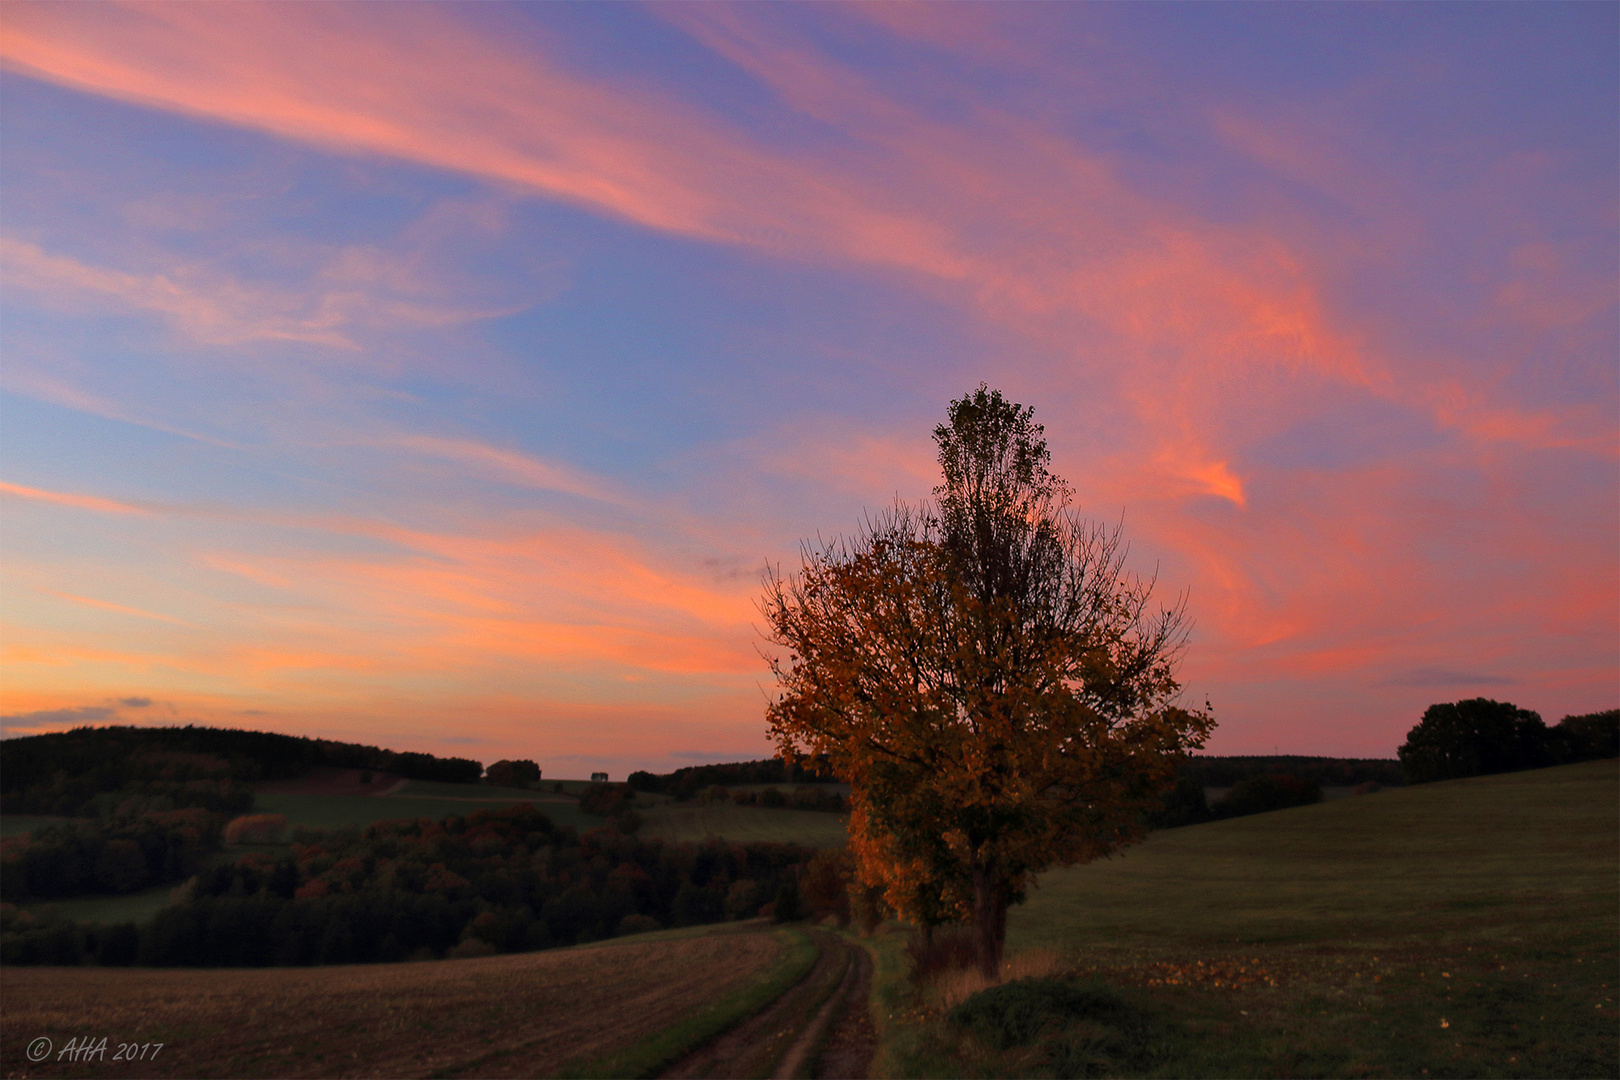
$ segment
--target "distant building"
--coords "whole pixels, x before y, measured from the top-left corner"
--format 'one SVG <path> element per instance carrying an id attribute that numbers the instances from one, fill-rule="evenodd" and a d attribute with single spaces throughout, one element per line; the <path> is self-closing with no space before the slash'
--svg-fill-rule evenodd
<path id="1" fill-rule="evenodd" d="M 592 772 L 590 778 L 592 782 L 608 782 L 608 772 Z"/>

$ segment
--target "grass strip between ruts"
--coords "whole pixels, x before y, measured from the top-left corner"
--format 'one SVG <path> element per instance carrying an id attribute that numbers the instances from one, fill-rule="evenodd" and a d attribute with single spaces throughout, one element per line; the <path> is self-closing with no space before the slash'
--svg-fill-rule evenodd
<path id="1" fill-rule="evenodd" d="M 566 1063 L 557 1075 L 570 1078 L 627 1078 L 652 1076 L 770 1004 L 807 975 L 820 957 L 820 950 L 802 930 L 788 929 L 777 932 L 787 943 L 781 958 L 770 968 L 681 1022 L 650 1036 L 624 1050 L 592 1060 Z"/>

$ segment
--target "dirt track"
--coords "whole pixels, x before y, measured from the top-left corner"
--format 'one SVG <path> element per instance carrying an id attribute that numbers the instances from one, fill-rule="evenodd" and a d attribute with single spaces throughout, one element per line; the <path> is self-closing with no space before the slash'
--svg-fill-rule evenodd
<path id="1" fill-rule="evenodd" d="M 811 934 L 822 953 L 819 962 L 804 979 L 767 1008 L 688 1056 L 661 1075 L 667 1078 L 773 1077 L 777 1080 L 813 1077 L 864 1078 L 876 1044 L 868 1006 L 872 962 L 864 949 L 826 931 L 812 930 Z"/>

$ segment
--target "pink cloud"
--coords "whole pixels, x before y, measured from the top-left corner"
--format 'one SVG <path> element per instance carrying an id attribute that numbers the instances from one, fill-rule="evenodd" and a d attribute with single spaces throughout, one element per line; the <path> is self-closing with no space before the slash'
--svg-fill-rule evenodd
<path id="1" fill-rule="evenodd" d="M 56 492 L 22 485 L 0 482 L 0 492 L 14 497 L 113 514 L 149 515 L 152 511 L 136 505 L 95 496 Z"/>
<path id="2" fill-rule="evenodd" d="M 1126 419 L 1104 453 L 1075 436 L 1071 474 L 1091 502 L 1132 507 L 1132 523 L 1187 571 L 1219 672 L 1244 672 L 1259 649 L 1288 677 L 1372 677 L 1413 653 L 1417 627 L 1462 629 L 1525 615 L 1612 635 L 1613 552 L 1515 519 L 1538 479 L 1504 476 L 1498 455 L 1515 450 L 1616 456 L 1613 422 L 1581 404 L 1526 405 L 1481 372 L 1497 360 L 1402 345 L 1348 308 L 1333 287 L 1346 262 L 1399 251 L 1401 193 L 1287 119 L 1215 113 L 1211 130 L 1276 174 L 1390 208 L 1377 236 L 1326 236 L 1265 215 L 1222 226 L 1132 186 L 1110 160 L 1028 117 L 962 98 L 930 113 L 792 34 L 769 8 L 668 6 L 654 10 L 770 91 L 795 120 L 838 137 L 792 149 L 769 147 L 711 115 L 642 86 L 614 86 L 567 69 L 552 41 L 500 41 L 449 11 L 308 5 L 12 5 L 0 51 L 14 69 L 68 86 L 356 153 L 375 153 L 478 176 L 674 234 L 901 277 L 907 284 L 973 310 L 1050 364 L 1043 418 L 1087 419 L 1117 400 Z M 496 539 L 350 523 L 333 526 L 397 545 L 393 557 L 215 556 L 219 569 L 318 592 L 373 637 L 322 628 L 316 615 L 294 616 L 236 657 L 251 668 L 381 672 L 473 670 L 536 658 L 559 669 L 610 667 L 732 678 L 753 670 L 747 592 L 714 586 L 622 536 L 579 530 L 515 530 Z M 16 272 L 39 291 L 96 295 L 163 312 L 198 334 L 343 334 L 353 320 L 339 304 L 240 296 L 227 284 L 97 268 L 12 240 Z M 1250 451 L 1336 397 L 1396 402 L 1459 437 L 1441 450 L 1332 471 L 1268 466 Z M 827 490 L 923 495 L 933 481 L 926 441 L 834 432 L 747 468 Z M 407 434 L 392 445 L 487 477 L 631 508 L 610 483 L 564 464 L 476 440 Z M 1612 287 L 1576 289 L 1558 250 L 1529 245 L 1492 302 L 1514 324 L 1566 330 L 1612 303 Z M 1010 65 L 1013 50 L 986 7 L 884 6 L 848 15 L 934 47 Z M 328 276 L 343 295 L 412 295 L 374 252 L 335 256 Z M 1465 508 L 1425 506 L 1436 475 L 1483 474 L 1485 491 Z M 1447 578 L 1446 544 L 1495 569 L 1487 582 Z M 1111 395 L 1100 407 L 1073 388 L 1083 378 Z M 1532 564 L 1519 581 L 1500 569 L 1521 558 Z M 320 647 L 293 647 L 298 632 L 313 633 Z"/>

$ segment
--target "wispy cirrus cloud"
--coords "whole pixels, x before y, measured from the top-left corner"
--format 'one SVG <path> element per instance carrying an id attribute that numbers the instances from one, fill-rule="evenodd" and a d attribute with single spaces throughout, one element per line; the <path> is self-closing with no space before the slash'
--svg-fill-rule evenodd
<path id="1" fill-rule="evenodd" d="M 154 512 L 139 505 L 101 497 L 81 494 L 58 492 L 0 481 L 0 493 L 23 499 L 111 514 L 149 515 Z"/>
<path id="2" fill-rule="evenodd" d="M 668 243 L 723 250 L 753 268 L 788 262 L 947 309 L 993 344 L 981 359 L 920 360 L 879 386 L 876 355 L 849 363 L 847 393 L 867 407 L 857 420 L 798 403 L 611 474 L 532 447 L 525 422 L 423 424 L 421 384 L 329 386 L 290 364 L 282 406 L 244 410 L 285 419 L 276 438 L 366 475 L 373 516 L 306 513 L 297 540 L 204 545 L 196 558 L 234 598 L 234 651 L 201 649 L 183 662 L 213 678 L 235 666 L 263 686 L 370 685 L 391 678 L 486 678 L 513 689 L 531 660 L 557 679 L 709 678 L 729 688 L 753 663 L 742 551 L 771 559 L 812 529 L 852 524 L 862 503 L 925 495 L 934 481 L 925 423 L 906 436 L 876 403 L 897 384 L 943 400 L 985 378 L 1036 406 L 1088 510 L 1111 518 L 1124 506 L 1144 564 L 1193 589 L 1208 679 L 1256 685 L 1271 676 L 1426 690 L 1393 671 L 1468 673 L 1510 654 L 1511 627 L 1535 624 L 1564 642 L 1613 638 L 1612 467 L 1620 448 L 1613 422 L 1612 285 L 1576 230 L 1535 217 L 1562 203 L 1553 163 L 1499 150 L 1482 131 L 1433 155 L 1381 140 L 1360 117 L 1403 97 L 1399 63 L 1357 73 L 1331 94 L 1190 95 L 1166 58 L 1111 55 L 1115 12 L 901 6 L 821 8 L 662 6 L 651 14 L 715 83 L 747 87 L 727 102 L 668 68 L 623 73 L 528 10 L 411 6 L 380 22 L 359 5 L 12 5 L 0 11 L 0 55 L 13 72 L 123 102 L 257 132 L 367 166 L 384 158 L 471 178 L 491 193 L 435 213 L 409 238 L 277 247 L 292 280 L 254 274 L 232 259 L 87 252 L 44 235 L 8 241 L 16 284 L 41 304 L 150 312 L 250 371 L 267 344 L 365 356 L 372 370 L 397 370 L 425 332 L 501 316 L 554 292 L 447 280 L 440 236 L 502 233 L 504 200 L 567 204 Z M 583 329 L 555 311 L 510 339 L 540 350 L 632 321 L 619 293 L 612 314 Z M 427 369 L 465 388 L 500 366 L 488 342 L 461 338 Z M 1449 157 L 1468 166 L 1429 192 L 1417 174 Z M 317 424 L 304 406 L 346 395 L 351 403 Z M 645 496 L 652 472 L 686 484 L 678 495 Z M 499 415 L 506 384 L 467 414 Z M 1448 248 L 1465 231 L 1479 248 Z"/>

